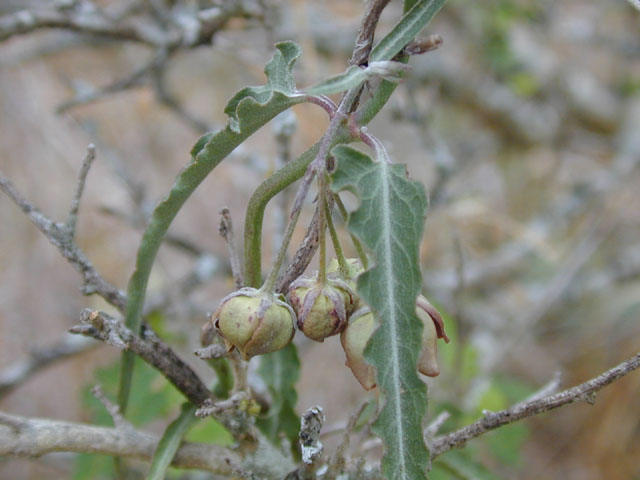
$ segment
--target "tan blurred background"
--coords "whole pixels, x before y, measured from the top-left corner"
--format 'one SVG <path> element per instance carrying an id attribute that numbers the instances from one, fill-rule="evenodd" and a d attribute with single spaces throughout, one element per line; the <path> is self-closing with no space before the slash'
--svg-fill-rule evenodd
<path id="1" fill-rule="evenodd" d="M 410 61 L 415 69 L 368 131 L 383 140 L 395 161 L 407 164 L 412 177 L 424 183 L 432 198 L 421 253 L 425 294 L 447 313 L 459 345 L 444 353 L 443 375 L 429 381 L 432 414 L 444 408 L 471 422 L 483 408 L 504 407 L 539 388 L 560 371 L 565 387 L 589 379 L 640 350 L 640 13 L 624 2 L 494 0 L 479 3 L 450 0 L 425 32 L 443 35 L 443 48 Z M 262 70 L 276 40 L 295 39 L 304 49 L 296 74 L 300 88 L 345 68 L 363 7 L 363 1 L 263 1 L 264 19 L 233 19 L 211 46 L 178 52 L 166 64 L 163 84 L 180 105 L 181 112 L 162 104 L 149 82 L 56 113 L 60 105 L 77 95 L 118 81 L 151 60 L 154 52 L 136 44 L 99 41 L 59 31 L 39 31 L 0 43 L 0 169 L 30 201 L 55 220 L 64 221 L 87 144 L 96 144 L 98 158 L 89 174 L 78 225 L 78 242 L 104 277 L 125 291 L 145 216 L 169 188 L 205 124 L 212 128 L 225 123 L 224 104 L 240 86 L 263 83 Z M 149 296 L 166 302 L 165 327 L 184 356 L 209 382 L 214 376 L 191 355 L 206 315 L 233 286 L 228 273 L 226 246 L 218 234 L 219 210 L 227 205 L 235 222 L 237 247 L 241 250 L 244 213 L 250 192 L 278 165 L 278 145 L 268 125 L 222 163 L 194 194 L 172 226 L 171 233 L 194 244 L 193 250 L 163 246 L 151 279 Z M 499 479 L 640 479 L 640 376 L 637 371 L 601 392 L 595 405 L 578 404 L 527 421 L 518 455 L 509 456 L 484 439 L 472 442 L 475 456 Z M 28 357 L 31 350 L 60 342 L 85 306 L 112 311 L 101 299 L 81 295 L 79 276 L 4 194 L 0 198 L 0 373 Z M 90 422 L 80 391 L 95 382 L 95 368 L 112 364 L 119 353 L 99 345 L 43 369 L 0 397 L 0 410 L 22 415 Z M 329 424 L 342 422 L 366 396 L 344 365 L 344 357 L 336 337 L 320 345 L 298 338 L 302 363 L 299 410 L 322 404 Z M 54 455 L 36 460 L 0 459 L 0 479 L 73 478 L 73 462 L 69 455 Z M 296 107 L 297 130 L 290 143 L 296 155 L 320 138 L 328 121 L 317 107 Z M 211 257 L 218 260 L 217 273 L 183 297 L 171 287 Z M 281 211 L 273 201 L 265 222 L 265 270 L 268 266 Z M 401 2 L 393 1 L 383 16 L 382 32 L 399 16 Z M 0 15 L 28 3 L 0 1 Z M 150 424 L 147 429 L 161 433 L 163 421 Z"/>

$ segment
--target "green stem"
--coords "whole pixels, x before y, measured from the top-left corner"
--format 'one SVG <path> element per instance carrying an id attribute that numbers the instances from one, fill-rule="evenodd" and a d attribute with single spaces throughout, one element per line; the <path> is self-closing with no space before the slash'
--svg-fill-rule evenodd
<path id="1" fill-rule="evenodd" d="M 125 324 L 136 335 L 140 329 L 144 300 L 148 281 L 155 258 L 171 223 L 186 201 L 197 187 L 218 164 L 261 125 L 256 123 L 239 134 L 226 128 L 213 135 L 206 136 L 199 143 L 203 143 L 186 168 L 180 173 L 167 197 L 157 205 L 142 238 L 137 255 L 136 268 L 129 282 L 127 294 L 128 300 L 126 311 Z M 123 355 L 118 402 L 122 413 L 125 414 L 131 385 L 134 354 L 127 350 Z"/>
<path id="2" fill-rule="evenodd" d="M 326 161 L 330 150 L 335 144 L 338 137 L 348 118 L 346 113 L 354 102 L 357 95 L 357 89 L 351 89 L 345 94 L 336 113 L 332 118 L 328 128 L 321 140 L 316 157 L 307 169 L 294 201 L 288 226 L 275 262 L 270 273 L 261 289 L 266 292 L 274 292 L 277 278 L 285 256 L 305 199 L 314 176 L 319 172 L 320 177 L 319 181 L 321 186 L 323 185 L 323 178 L 326 171 Z M 359 138 L 358 134 L 350 137 Z M 319 215 L 323 215 L 322 209 Z"/>
<path id="3" fill-rule="evenodd" d="M 246 285 L 256 288 L 262 284 L 261 262 L 262 229 L 265 210 L 268 203 L 275 195 L 302 177 L 311 161 L 317 156 L 322 140 L 320 140 L 296 159 L 286 165 L 260 184 L 250 199 L 245 216 L 244 247 L 244 277 Z M 380 111 L 389 99 L 396 87 L 396 83 L 383 80 L 379 87 L 356 115 L 356 120 L 359 126 L 367 125 Z M 347 144 L 361 139 L 354 137 L 346 126 L 340 126 L 331 144 L 331 148 L 338 144 Z M 360 253 L 362 249 L 356 239 L 354 243 L 361 259 L 366 267 L 366 256 Z M 408 57 L 400 60 L 406 62 Z"/>
<path id="4" fill-rule="evenodd" d="M 325 171 L 319 173 L 318 177 L 319 189 L 317 208 L 318 208 L 319 230 L 319 266 L 318 283 L 322 285 L 326 285 L 326 213 L 325 209 L 326 201 L 326 182 Z"/>
<path id="5" fill-rule="evenodd" d="M 302 177 L 306 171 L 308 166 L 318 153 L 321 141 L 319 141 L 295 160 L 287 164 L 260 184 L 250 199 L 246 212 L 244 238 L 244 277 L 246 285 L 256 288 L 262 284 L 261 268 L 261 251 L 262 229 L 264 214 L 267 204 L 275 195 Z"/>
<path id="6" fill-rule="evenodd" d="M 355 248 L 359 258 L 365 270 L 368 268 L 368 259 L 363 247 L 359 240 L 354 235 L 350 233 L 350 236 Z M 338 194 L 334 194 L 334 199 L 339 210 L 341 215 L 345 222 L 348 220 L 348 213 Z"/>
<path id="7" fill-rule="evenodd" d="M 277 278 L 293 233 L 302 208 L 302 204 L 305 198 L 314 175 L 314 171 L 311 164 L 308 168 L 303 182 L 298 190 L 292 211 L 286 231 L 276 259 L 270 273 L 261 289 L 266 292 L 274 292 Z"/>
<path id="8" fill-rule="evenodd" d="M 335 251 L 339 266 L 339 270 L 342 277 L 347 278 L 351 278 L 350 272 L 350 268 L 346 260 L 332 219 L 332 215 L 330 211 L 326 200 L 324 204 L 325 215 L 333 246 Z"/>

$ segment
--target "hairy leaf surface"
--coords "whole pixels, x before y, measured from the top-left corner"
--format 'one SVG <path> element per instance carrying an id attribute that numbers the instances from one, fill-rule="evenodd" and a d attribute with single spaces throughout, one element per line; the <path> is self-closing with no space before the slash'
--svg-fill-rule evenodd
<path id="1" fill-rule="evenodd" d="M 430 456 L 423 440 L 422 423 L 427 404 L 426 385 L 418 378 L 416 366 L 420 348 L 422 324 L 415 314 L 415 302 L 421 286 L 418 253 L 427 206 L 426 196 L 422 185 L 408 179 L 405 166 L 373 161 L 366 155 L 348 146 L 337 146 L 332 151 L 337 160 L 337 168 L 332 177 L 332 189 L 336 192 L 346 189 L 360 197 L 360 207 L 349 215 L 348 228 L 371 250 L 376 265 L 358 277 L 357 291 L 376 313 L 380 323 L 365 351 L 365 358 L 377 368 L 377 384 L 382 394 L 382 407 L 373 428 L 385 443 L 385 454 L 382 464 L 385 478 L 396 480 L 408 480 L 425 479 Z"/>
<path id="2" fill-rule="evenodd" d="M 369 60 L 369 65 L 375 62 L 391 61 L 407 44 L 411 42 L 424 26 L 425 27 L 442 6 L 446 0 L 417 0 L 394 27 L 372 50 Z M 376 74 L 356 65 L 350 67 L 344 72 L 305 89 L 307 93 L 315 95 L 323 94 L 327 95 L 344 91 L 356 87 Z M 390 72 L 392 77 L 400 77 L 401 71 Z"/>
<path id="3" fill-rule="evenodd" d="M 416 36 L 429 22 L 447 0 L 418 0 L 385 37 L 375 46 L 370 55 L 369 61 L 373 62 L 393 59 L 409 42 L 413 41 Z"/>
<path id="4" fill-rule="evenodd" d="M 270 62 L 266 65 L 267 84 L 260 87 L 248 87 L 237 93 L 230 101 L 224 111 L 230 116 L 226 127 L 214 133 L 209 133 L 200 138 L 192 150 L 192 159 L 179 175 L 167 197 L 157 205 L 151 217 L 138 250 L 135 270 L 129 281 L 128 290 L 128 302 L 126 314 L 126 326 L 136 333 L 140 327 L 142 311 L 148 280 L 154 260 L 169 226 L 186 201 L 197 187 L 216 166 L 239 145 L 258 129 L 282 111 L 305 100 L 304 95 L 296 94 L 292 68 L 301 51 L 294 42 L 283 42 L 276 45 L 277 50 Z M 131 383 L 133 363 L 133 353 L 124 351 L 123 357 L 119 395 L 120 410 L 125 411 Z"/>

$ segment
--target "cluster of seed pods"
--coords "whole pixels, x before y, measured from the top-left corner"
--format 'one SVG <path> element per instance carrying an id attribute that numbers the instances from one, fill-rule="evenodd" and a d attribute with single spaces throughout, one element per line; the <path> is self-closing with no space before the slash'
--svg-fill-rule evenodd
<path id="1" fill-rule="evenodd" d="M 365 360 L 364 350 L 376 327 L 377 321 L 372 311 L 355 293 L 355 283 L 358 275 L 363 271 L 361 263 L 356 258 L 347 261 L 349 273 L 348 278 L 342 276 L 336 259 L 329 263 L 325 280 L 320 282 L 317 274 L 312 277 L 300 277 L 291 284 L 286 300 L 283 296 L 251 288 L 243 288 L 225 297 L 212 317 L 213 324 L 222 336 L 229 351 L 237 349 L 246 361 L 254 356 L 280 350 L 292 341 L 296 327 L 312 340 L 322 342 L 328 337 L 339 334 L 346 357 L 346 363 L 362 386 L 369 391 L 376 386 L 374 367 Z M 423 375 L 436 376 L 440 373 L 437 358 L 437 340 L 441 338 L 448 342 L 441 316 L 425 297 L 421 295 L 416 300 L 416 315 L 423 322 L 422 346 L 417 368 Z"/>

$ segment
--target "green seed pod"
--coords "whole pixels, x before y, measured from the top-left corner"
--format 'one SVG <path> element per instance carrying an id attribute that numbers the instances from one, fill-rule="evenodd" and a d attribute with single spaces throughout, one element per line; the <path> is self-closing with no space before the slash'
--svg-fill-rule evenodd
<path id="1" fill-rule="evenodd" d="M 376 319 L 370 309 L 365 307 L 356 311 L 351 317 L 347 326 L 341 334 L 340 340 L 346 355 L 346 364 L 351 370 L 356 378 L 365 390 L 372 390 L 376 385 L 375 372 L 375 368 L 365 360 L 364 355 L 365 348 L 376 326 Z"/>
<path id="2" fill-rule="evenodd" d="M 212 321 L 224 339 L 229 351 L 236 347 L 246 361 L 254 356 L 269 353 L 282 349 L 291 342 L 295 331 L 295 314 L 290 306 L 273 294 L 265 293 L 252 288 L 244 288 L 232 293 L 223 299 L 220 306 L 212 317 Z"/>
<path id="3" fill-rule="evenodd" d="M 352 371 L 360 383 L 366 390 L 370 390 L 376 386 L 375 373 L 375 368 L 364 359 L 364 350 L 376 326 L 375 317 L 368 307 L 360 309 L 353 313 L 346 328 L 341 335 L 341 342 L 347 358 L 346 364 Z M 434 377 L 439 375 L 439 367 L 437 361 L 437 338 L 443 338 L 448 344 L 449 340 L 446 334 L 442 318 L 437 310 L 428 301 L 424 296 L 420 295 L 416 302 L 416 314 L 423 323 L 422 346 L 417 367 L 421 374 Z"/>
<path id="4" fill-rule="evenodd" d="M 347 312 L 353 302 L 353 294 L 347 285 L 337 280 L 328 280 L 325 286 L 313 279 L 300 278 L 292 283 L 288 297 L 289 302 L 296 313 L 298 328 L 309 338 L 315 341 L 322 342 L 328 337 L 340 333 L 347 324 Z"/>

